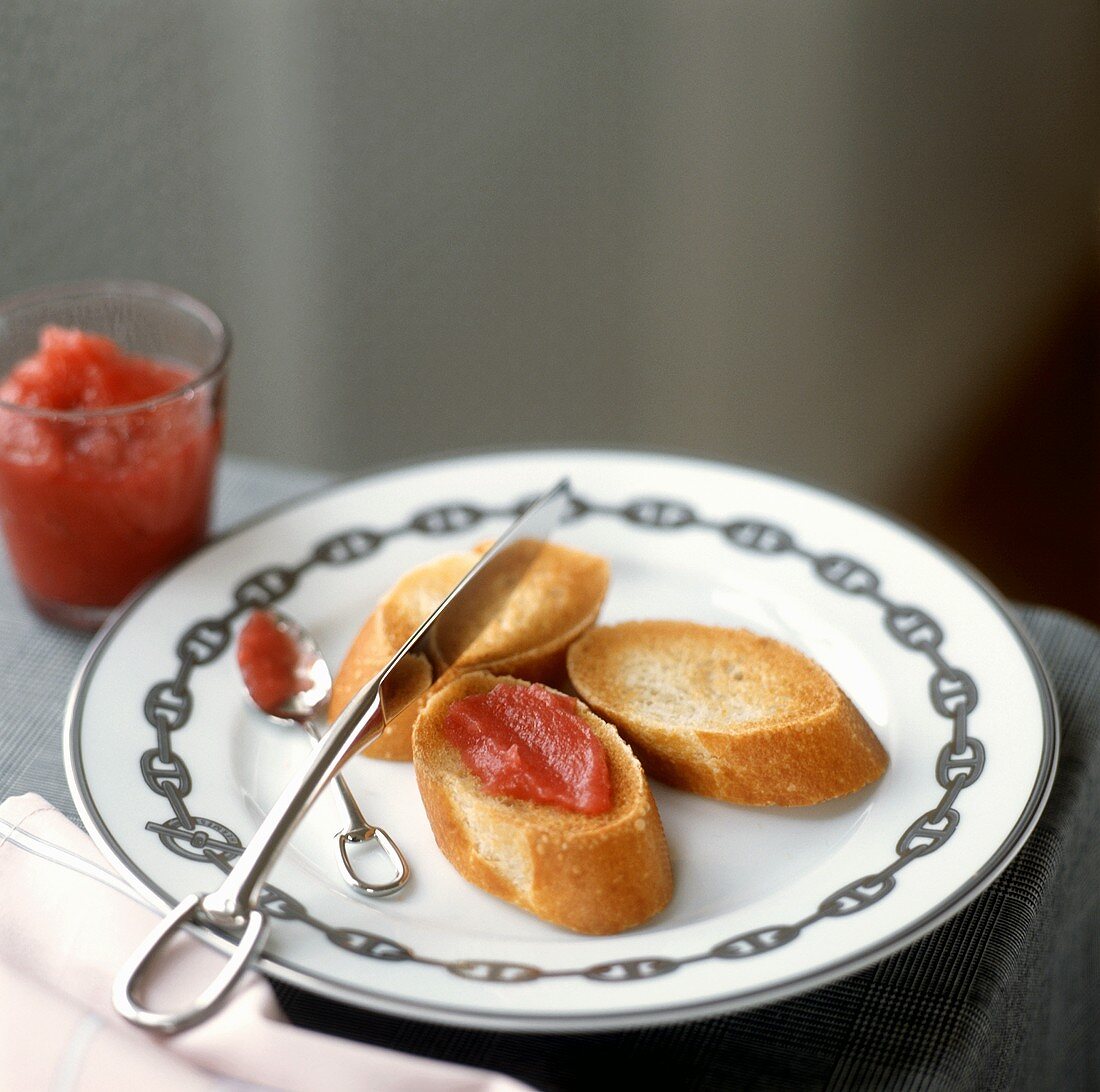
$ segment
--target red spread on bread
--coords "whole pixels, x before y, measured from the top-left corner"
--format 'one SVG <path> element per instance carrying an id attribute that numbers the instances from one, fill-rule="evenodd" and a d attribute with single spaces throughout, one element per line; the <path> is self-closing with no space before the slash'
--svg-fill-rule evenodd
<path id="1" fill-rule="evenodd" d="M 239 637 L 237 648 L 237 659 L 244 683 L 253 701 L 262 711 L 275 715 L 295 694 L 309 688 L 309 680 L 301 675 L 298 650 L 292 638 L 278 626 L 275 619 L 268 611 L 256 610 L 250 616 Z"/>
<path id="2" fill-rule="evenodd" d="M 606 753 L 602 745 L 576 710 L 576 702 L 536 684 L 528 686 L 501 683 L 487 693 L 471 695 L 453 703 L 447 711 L 443 726 L 443 736 L 458 749 L 467 768 L 478 778 L 487 793 L 557 806 L 588 815 L 600 815 L 611 809 L 611 785 Z"/>

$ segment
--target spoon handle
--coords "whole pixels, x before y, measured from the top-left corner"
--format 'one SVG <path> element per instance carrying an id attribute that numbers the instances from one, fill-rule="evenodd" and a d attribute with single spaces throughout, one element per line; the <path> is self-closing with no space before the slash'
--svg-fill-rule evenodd
<path id="1" fill-rule="evenodd" d="M 200 900 L 202 912 L 212 924 L 226 928 L 238 928 L 244 924 L 249 909 L 256 905 L 263 882 L 275 860 L 303 816 L 342 767 L 357 751 L 375 740 L 385 727 L 381 690 L 382 675 L 361 690 L 338 716 L 330 728 L 315 744 L 309 762 L 286 787 L 249 841 L 220 887 Z"/>
<path id="2" fill-rule="evenodd" d="M 357 802 L 346 781 L 342 775 L 337 774 L 334 780 L 342 798 L 349 821 L 349 829 L 357 831 L 374 830 L 373 826 L 366 818 L 359 807 Z M 298 722 L 311 737 L 315 741 L 321 740 L 323 733 L 321 728 L 313 719 L 303 719 Z"/>
<path id="3" fill-rule="evenodd" d="M 348 817 L 348 825 L 337 836 L 337 858 L 342 877 L 348 885 L 372 897 L 385 897 L 395 893 L 405 886 L 410 876 L 410 868 L 399 846 L 385 830 L 372 824 L 366 819 L 345 779 L 338 773 L 334 780 L 342 798 Z M 363 845 L 375 841 L 387 858 L 393 870 L 393 878 L 381 883 L 365 880 L 356 871 L 348 853 L 348 844 Z M 298 721 L 314 740 L 320 740 L 322 728 L 310 718 Z"/>

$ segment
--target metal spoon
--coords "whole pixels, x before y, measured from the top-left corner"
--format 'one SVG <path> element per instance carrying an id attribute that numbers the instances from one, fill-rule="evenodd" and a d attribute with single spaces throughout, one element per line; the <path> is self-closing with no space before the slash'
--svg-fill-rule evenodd
<path id="1" fill-rule="evenodd" d="M 342 878 L 350 886 L 370 896 L 379 897 L 393 894 L 406 885 L 410 875 L 410 869 L 401 850 L 384 829 L 373 825 L 365 818 L 344 778 L 337 774 L 335 780 L 348 816 L 348 826 L 337 834 L 338 864 Z M 332 675 L 315 640 L 301 625 L 286 615 L 270 607 L 265 609 L 280 630 L 293 641 L 298 651 L 298 662 L 302 672 L 310 681 L 310 687 L 292 694 L 276 711 L 261 709 L 268 717 L 281 722 L 292 722 L 300 726 L 315 740 L 321 739 L 324 729 L 317 716 L 329 704 L 332 688 Z M 382 849 L 394 870 L 394 878 L 384 883 L 370 883 L 356 874 L 348 853 L 348 844 L 365 844 L 373 841 Z M 249 701 L 260 709 L 249 692 Z"/>

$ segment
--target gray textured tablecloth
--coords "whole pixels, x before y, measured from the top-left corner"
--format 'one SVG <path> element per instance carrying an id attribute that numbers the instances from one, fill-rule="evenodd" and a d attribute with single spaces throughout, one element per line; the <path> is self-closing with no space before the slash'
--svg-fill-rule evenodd
<path id="1" fill-rule="evenodd" d="M 740 1014 L 687 1024 L 589 1036 L 537 1036 L 466 1031 L 351 1008 L 275 983 L 281 1000 L 292 1021 L 401 1050 L 502 1070 L 546 1089 L 604 1088 L 611 1056 L 617 1085 L 682 1089 L 1100 1089 L 1100 1038 L 1093 1024 L 1100 1007 L 1100 766 L 1100 632 L 1072 617 L 1035 607 L 1020 607 L 1019 614 L 1051 672 L 1062 719 L 1063 751 L 1054 791 L 1037 828 L 1016 860 L 988 891 L 951 921 L 903 952 L 840 982 L 787 1001 Z M 41 622 L 25 607 L 6 570 L 0 578 L 0 671 L 5 695 L 0 714 L 0 797 L 34 790 L 77 819 L 61 765 L 61 725 L 66 695 L 89 638 Z M 229 458 L 220 481 L 216 520 L 221 527 L 324 483 L 326 476 Z"/>

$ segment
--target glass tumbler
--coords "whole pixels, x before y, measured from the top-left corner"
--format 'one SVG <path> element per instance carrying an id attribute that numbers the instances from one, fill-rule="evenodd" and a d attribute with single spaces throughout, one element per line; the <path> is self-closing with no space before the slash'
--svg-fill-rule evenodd
<path id="1" fill-rule="evenodd" d="M 222 437 L 224 388 L 230 340 L 226 326 L 211 309 L 179 291 L 143 282 L 103 280 L 43 288 L 0 301 L 0 402 L 0 521 L 12 569 L 26 599 L 42 616 L 65 625 L 92 630 L 136 588 L 195 549 L 205 540 Z M 80 366 L 49 356 L 49 344 L 62 344 L 81 357 Z M 153 374 L 160 389 L 151 396 L 131 397 L 149 378 Z"/>

